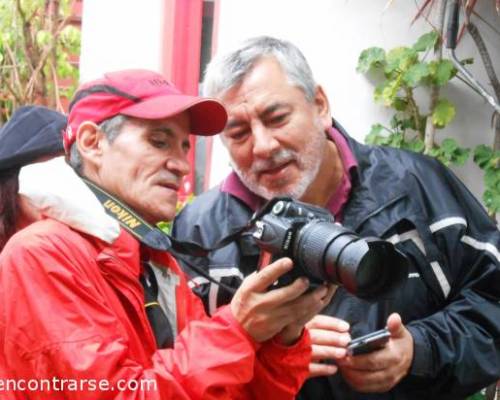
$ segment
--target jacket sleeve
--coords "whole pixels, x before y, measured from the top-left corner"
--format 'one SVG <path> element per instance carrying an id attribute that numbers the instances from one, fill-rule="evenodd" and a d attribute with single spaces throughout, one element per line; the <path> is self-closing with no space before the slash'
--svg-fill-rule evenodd
<path id="1" fill-rule="evenodd" d="M 211 319 L 223 319 L 229 328 L 238 331 L 250 342 L 253 343 L 256 354 L 254 361 L 253 377 L 246 385 L 242 386 L 231 392 L 230 398 L 253 399 L 294 399 L 308 375 L 308 369 L 311 357 L 311 346 L 309 333 L 305 328 L 300 339 L 293 346 L 283 346 L 276 338 L 260 344 L 256 343 L 243 329 L 233 316 L 229 306 L 223 306 L 215 312 Z M 188 314 L 201 321 L 210 320 L 206 315 L 201 300 L 191 292 L 189 292 L 189 300 L 190 304 Z M 223 340 L 225 346 L 230 345 L 230 340 L 223 338 L 224 334 L 222 331 L 218 341 Z M 185 331 L 193 328 L 192 321 L 181 334 L 181 338 Z M 200 324 L 197 320 L 194 324 Z"/>
<path id="2" fill-rule="evenodd" d="M 119 326 L 122 322 L 110 308 L 102 292 L 103 288 L 96 285 L 85 271 L 93 261 L 84 247 L 72 246 L 67 237 L 56 237 L 23 238 L 6 247 L 0 258 L 1 316 L 0 339 L 10 375 L 26 381 L 36 378 L 37 382 L 59 380 L 56 386 L 44 387 L 45 392 L 33 393 L 33 398 L 63 397 L 70 400 L 86 398 L 101 399 L 213 399 L 252 398 L 251 380 L 258 379 L 255 345 L 224 309 L 213 318 L 190 322 L 176 340 L 174 350 L 157 350 L 145 364 L 132 355 L 126 336 L 120 334 Z M 270 395 L 280 399 L 293 398 L 278 386 Z M 308 347 L 306 338 L 298 347 L 298 353 Z M 270 354 L 270 365 L 278 361 Z M 299 372 L 298 376 L 301 381 L 305 378 Z M 60 384 L 66 378 L 66 385 Z"/>
<path id="3" fill-rule="evenodd" d="M 472 195 L 450 171 L 441 166 L 439 187 L 427 186 L 426 205 L 422 211 L 427 216 L 437 215 L 432 206 L 446 209 L 447 213 L 428 221 L 427 258 L 441 285 L 445 306 L 427 318 L 411 322 L 408 326 L 414 340 L 414 359 L 408 379 L 428 385 L 435 396 L 442 398 L 461 398 L 486 386 L 500 377 L 500 281 L 499 252 L 500 234 L 495 225 Z"/>
<path id="4" fill-rule="evenodd" d="M 176 340 L 175 349 L 182 348 L 186 354 L 182 353 L 183 360 L 168 350 L 158 351 L 156 355 L 161 365 L 168 370 L 175 371 L 174 375 L 184 387 L 190 387 L 189 392 L 190 398 L 201 399 L 257 399 L 261 398 L 293 400 L 307 377 L 310 357 L 310 340 L 307 330 L 295 345 L 289 347 L 281 345 L 274 341 L 269 341 L 260 346 L 251 339 L 234 318 L 229 307 L 223 307 L 217 311 L 212 318 L 205 318 L 189 322 Z M 237 332 L 237 339 L 232 339 Z M 193 360 L 196 365 L 191 367 Z M 189 371 L 190 367 L 196 372 Z"/>

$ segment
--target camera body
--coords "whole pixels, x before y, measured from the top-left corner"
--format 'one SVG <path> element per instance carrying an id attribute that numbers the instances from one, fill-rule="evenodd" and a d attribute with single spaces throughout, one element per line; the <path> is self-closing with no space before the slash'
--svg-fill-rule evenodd
<path id="1" fill-rule="evenodd" d="M 333 216 L 325 209 L 284 197 L 278 197 L 269 201 L 252 219 L 253 235 L 264 256 L 270 254 L 272 260 L 283 257 L 290 257 L 294 263 L 294 268 L 278 280 L 277 286 L 286 286 L 299 277 L 306 276 L 313 286 L 328 282 L 344 286 L 348 291 L 359 297 L 369 300 L 377 299 L 388 294 L 404 282 L 408 275 L 408 259 L 389 242 L 373 237 L 363 238 L 334 221 Z"/>

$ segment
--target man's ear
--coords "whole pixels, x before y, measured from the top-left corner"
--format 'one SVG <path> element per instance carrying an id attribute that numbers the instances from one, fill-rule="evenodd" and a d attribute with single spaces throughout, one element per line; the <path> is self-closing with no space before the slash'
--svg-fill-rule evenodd
<path id="1" fill-rule="evenodd" d="M 89 165 L 100 166 L 103 151 L 109 144 L 104 134 L 94 122 L 86 121 L 79 125 L 76 135 L 76 144 L 81 156 L 84 165 Z"/>
<path id="2" fill-rule="evenodd" d="M 320 119 L 322 125 L 325 130 L 330 128 L 332 123 L 332 119 L 330 110 L 329 103 L 327 96 L 322 87 L 318 85 L 315 91 L 314 103 L 317 109 L 318 115 Z"/>

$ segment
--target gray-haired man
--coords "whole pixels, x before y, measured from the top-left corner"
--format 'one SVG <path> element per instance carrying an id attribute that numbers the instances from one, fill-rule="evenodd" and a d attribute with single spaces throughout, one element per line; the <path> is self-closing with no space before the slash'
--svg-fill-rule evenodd
<path id="1" fill-rule="evenodd" d="M 393 242 L 411 261 L 409 280 L 390 300 L 367 303 L 340 289 L 322 313 L 349 321 L 353 338 L 388 325 L 392 338 L 383 350 L 355 357 L 344 357 L 338 320 L 331 317 L 316 318 L 310 323 L 313 348 L 312 376 L 331 373 L 320 360 L 335 358 L 340 374 L 307 381 L 302 393 L 305 398 L 335 398 L 350 399 L 373 398 L 365 393 L 386 393 L 375 396 L 382 399 L 462 398 L 494 381 L 500 374 L 500 304 L 499 231 L 466 188 L 447 168 L 430 158 L 396 149 L 364 146 L 351 139 L 336 121 L 332 122 L 327 96 L 315 81 L 304 57 L 293 44 L 267 37 L 249 40 L 236 50 L 217 57 L 209 66 L 204 82 L 205 94 L 216 97 L 227 107 L 229 118 L 221 137 L 230 155 L 234 171 L 216 188 L 200 196 L 179 215 L 174 232 L 180 238 L 194 238 L 208 248 L 226 235 L 235 226 L 246 221 L 267 199 L 280 195 L 286 195 L 326 208 L 341 222 L 361 235 L 379 236 Z M 242 277 L 254 270 L 259 251 L 252 239 L 246 237 L 212 253 L 210 261 L 199 264 L 226 283 L 236 285 Z M 231 296 L 194 276 L 198 291 L 209 308 L 228 302 Z M 221 222 L 214 227 L 213 219 Z"/>

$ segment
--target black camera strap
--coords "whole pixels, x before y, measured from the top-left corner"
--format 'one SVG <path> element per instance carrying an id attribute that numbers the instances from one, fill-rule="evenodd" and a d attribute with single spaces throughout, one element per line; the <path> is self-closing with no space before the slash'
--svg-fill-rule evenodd
<path id="1" fill-rule="evenodd" d="M 151 266 L 147 261 L 143 261 L 142 264 L 144 271 L 140 277 L 140 281 L 144 289 L 145 311 L 154 334 L 157 346 L 160 349 L 173 347 L 174 337 L 174 333 L 169 320 L 158 301 L 159 290 L 157 280 L 154 272 Z"/>
<path id="2" fill-rule="evenodd" d="M 148 223 L 129 207 L 124 204 L 124 203 L 84 177 L 80 177 L 93 193 L 102 205 L 107 214 L 119 222 L 124 229 L 135 237 L 143 244 L 151 248 L 162 251 L 167 251 L 181 255 L 187 255 L 197 257 L 205 257 L 212 251 L 224 247 L 240 236 L 242 232 L 248 229 L 247 224 L 243 227 L 236 229 L 228 236 L 209 249 L 204 248 L 196 243 L 179 241 L 169 235 L 158 228 Z M 231 293 L 235 293 L 236 289 L 220 282 L 212 277 L 204 270 L 190 263 L 185 265 L 211 282 L 223 288 Z"/>

